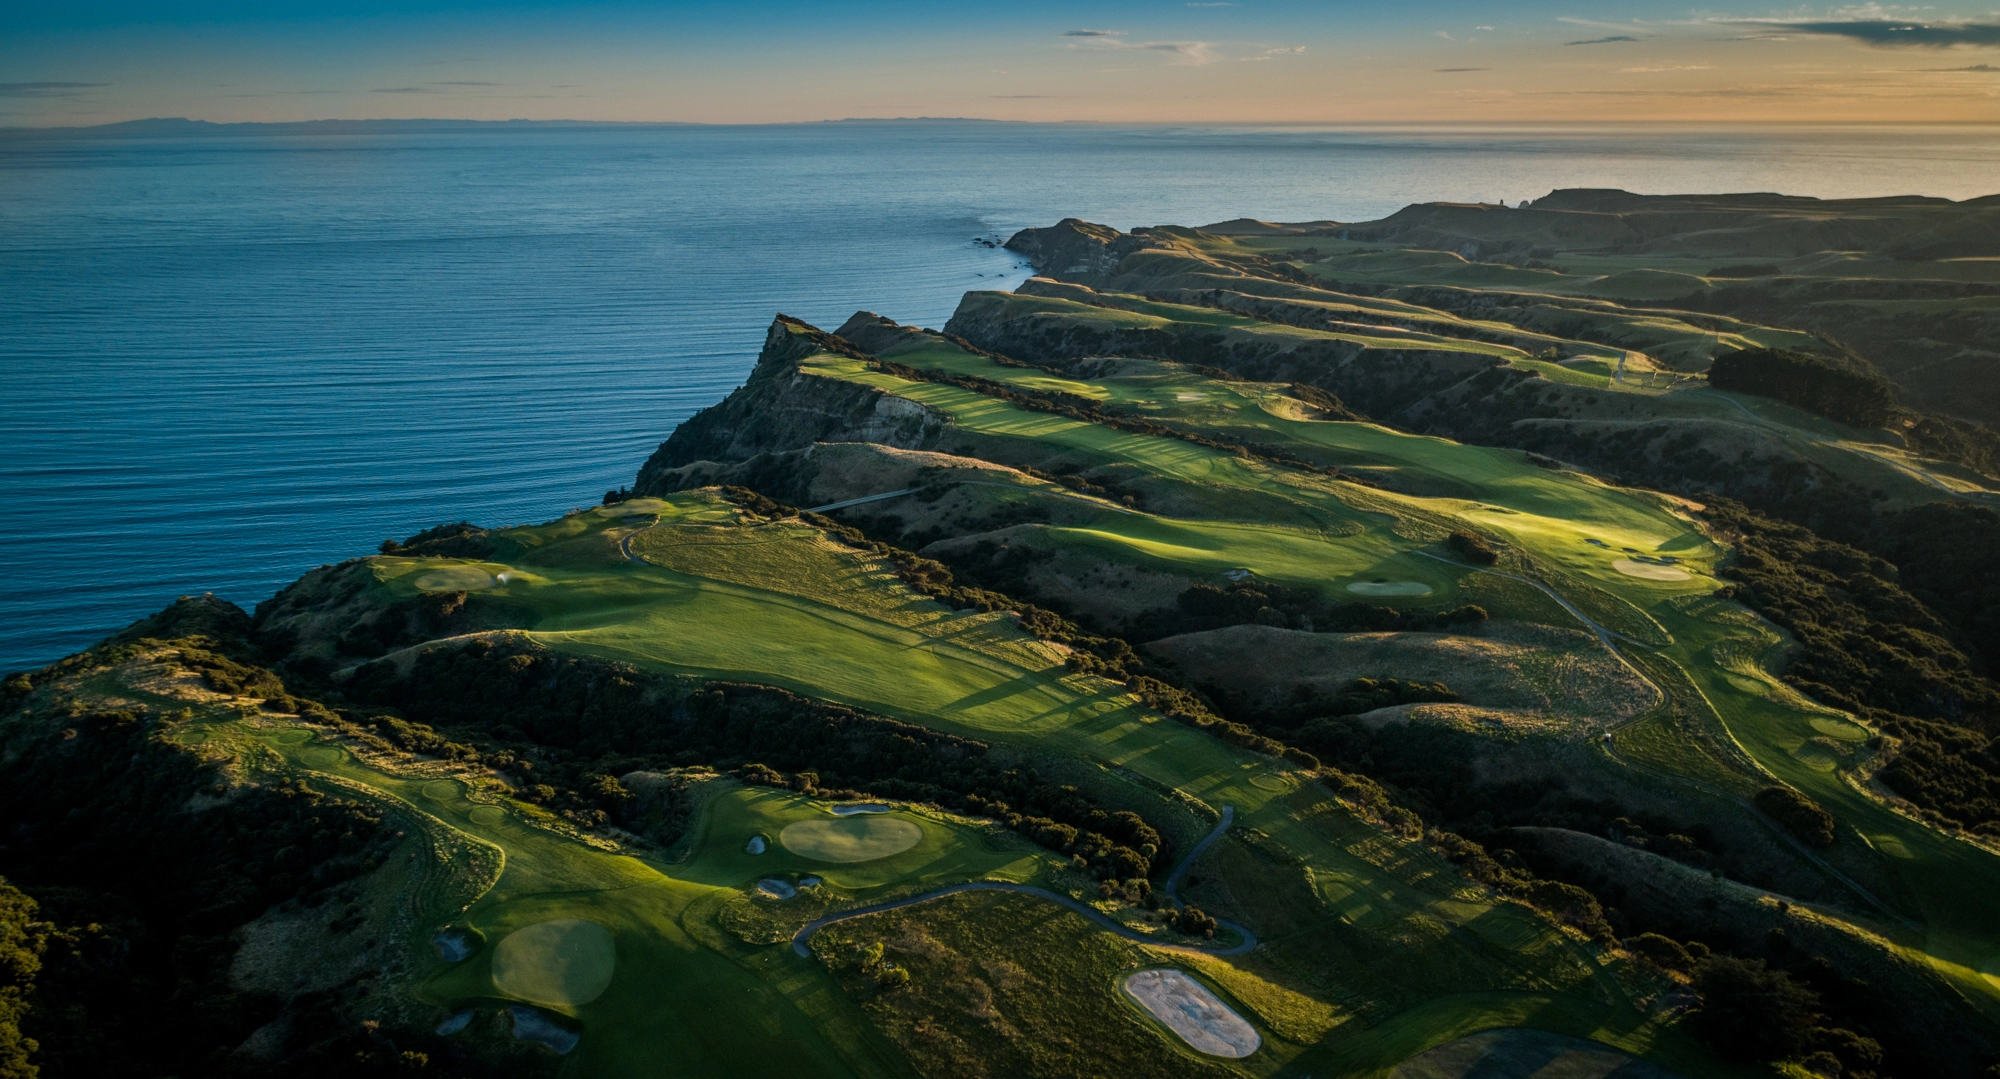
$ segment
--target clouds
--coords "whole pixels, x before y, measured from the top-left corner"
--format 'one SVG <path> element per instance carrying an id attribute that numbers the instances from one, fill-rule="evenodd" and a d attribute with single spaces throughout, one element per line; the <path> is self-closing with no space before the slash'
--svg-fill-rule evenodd
<path id="1" fill-rule="evenodd" d="M 1072 39 L 1069 48 L 1145 51 L 1166 54 L 1173 65 L 1202 66 L 1215 63 L 1218 59 L 1213 41 L 1127 41 L 1123 31 L 1082 29 L 1065 31 L 1060 36 Z"/>
<path id="2" fill-rule="evenodd" d="M 1840 37 L 1877 47 L 1947 48 L 1957 46 L 2000 47 L 2000 23 L 1907 21 L 1873 18 L 1823 20 L 1719 19 L 1719 23 L 1758 28 L 1772 34 L 1793 34 Z"/>
<path id="3" fill-rule="evenodd" d="M 0 83 L 0 98 L 23 98 L 38 99 L 80 97 L 85 90 L 110 86 L 110 83 L 85 82 L 44 81 L 40 82 L 20 82 Z"/>
<path id="4" fill-rule="evenodd" d="M 410 86 L 406 87 L 376 88 L 369 91 L 370 93 L 389 94 L 434 94 L 444 92 L 433 87 Z"/>
<path id="5" fill-rule="evenodd" d="M 1565 42 L 1565 46 L 1578 46 L 1606 44 L 1624 42 L 1635 42 L 1642 39 L 1631 35 L 1614 35 L 1592 39 Z"/>
<path id="6" fill-rule="evenodd" d="M 1489 71 L 1493 69 L 1486 67 L 1451 67 L 1432 69 L 1438 73 L 1461 73 Z"/>

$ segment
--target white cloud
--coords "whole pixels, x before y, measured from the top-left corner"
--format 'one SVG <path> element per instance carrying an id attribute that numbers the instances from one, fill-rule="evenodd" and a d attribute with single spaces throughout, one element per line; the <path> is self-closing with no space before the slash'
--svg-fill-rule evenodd
<path id="1" fill-rule="evenodd" d="M 1172 58 L 1168 62 L 1178 65 L 1198 66 L 1216 63 L 1215 43 L 1203 41 L 1156 41 L 1134 42 L 1121 37 L 1123 31 L 1084 31 L 1066 31 L 1062 36 L 1075 39 L 1067 47 L 1109 50 L 1132 50 L 1164 53 Z"/>

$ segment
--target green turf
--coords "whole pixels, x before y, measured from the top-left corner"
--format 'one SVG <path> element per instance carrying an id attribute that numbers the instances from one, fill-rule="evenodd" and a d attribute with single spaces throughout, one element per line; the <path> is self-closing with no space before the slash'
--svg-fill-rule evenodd
<path id="1" fill-rule="evenodd" d="M 492 980 L 503 996 L 558 1007 L 582 1006 L 596 1000 L 610 986 L 617 966 L 611 933 L 595 921 L 573 918 L 543 921 L 514 930 L 495 945 L 492 961 Z"/>
<path id="2" fill-rule="evenodd" d="M 1977 972 L 2000 959 L 2000 916 L 1986 898 L 2000 881 L 2000 859 L 1970 844 L 1940 834 L 1863 797 L 1841 778 L 1845 756 L 1813 740 L 1828 714 L 1793 694 L 1773 692 L 1768 676 L 1749 680 L 1716 660 L 1715 646 L 1726 641 L 1761 648 L 1770 631 L 1732 603 L 1720 624 L 1689 617 L 1675 604 L 1715 588 L 1707 573 L 1721 551 L 1687 522 L 1664 511 L 1651 498 L 1530 466 L 1516 454 L 1389 432 L 1369 425 L 1282 419 L 1247 400 L 1270 389 L 1166 373 L 1157 376 L 1099 380 L 1104 400 L 1151 407 L 1147 414 L 1206 429 L 1254 426 L 1283 445 L 1337 444 L 1365 457 L 1475 486 L 1479 499 L 1417 500 L 1375 493 L 1342 492 L 1342 504 L 1449 515 L 1510 539 L 1530 555 L 1531 571 L 1611 628 L 1666 647 L 1650 668 L 1681 688 L 1683 720 L 1706 728 L 1703 742 L 1655 724 L 1628 732 L 1639 759 L 1721 789 L 1753 791 L 1764 768 L 1856 821 L 1859 833 L 1887 838 L 1867 854 L 1922 897 L 1922 909 L 1903 914 L 1924 928 L 1899 939 L 1988 1006 L 2000 1008 L 2000 987 Z M 1377 525 L 1358 536 L 1333 537 L 1245 522 L 1163 520 L 1134 514 L 1109 515 L 1101 527 L 1050 529 L 1056 536 L 1160 563 L 1207 569 L 1233 564 L 1279 579 L 1346 579 L 1366 554 L 1379 557 L 1368 577 L 1426 580 L 1379 555 L 1421 546 Z M 949 412 L 962 427 L 991 435 L 1051 439 L 1170 476 L 1221 487 L 1277 493 L 1276 470 L 1263 470 L 1165 438 L 1135 435 L 1018 409 L 952 386 L 909 382 L 861 369 L 857 362 L 827 356 L 814 370 L 875 385 Z M 897 361 L 1007 382 L 1022 372 L 941 346 L 898 351 Z M 1652 556 L 1669 554 L 1694 573 L 1685 581 L 1659 581 L 1627 576 L 1614 568 L 1629 546 Z M 1328 498 L 1300 480 L 1285 495 L 1324 510 Z"/>
<path id="3" fill-rule="evenodd" d="M 898 854 L 915 846 L 923 840 L 924 830 L 913 822 L 896 817 L 858 816 L 828 820 L 799 821 L 786 826 L 779 836 L 780 843 L 789 851 L 809 860 L 842 864 L 874 861 Z"/>

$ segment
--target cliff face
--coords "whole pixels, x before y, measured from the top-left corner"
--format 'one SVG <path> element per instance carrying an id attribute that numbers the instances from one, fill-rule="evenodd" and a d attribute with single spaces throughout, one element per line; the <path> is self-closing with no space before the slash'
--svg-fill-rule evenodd
<path id="1" fill-rule="evenodd" d="M 915 450 L 936 444 L 950 419 L 917 403 L 867 387 L 816 375 L 800 365 L 805 358 L 823 352 L 861 356 L 850 342 L 795 319 L 779 316 L 773 323 L 753 371 L 742 387 L 680 425 L 641 467 L 634 488 L 639 494 L 664 494 L 687 485 L 675 470 L 699 462 L 733 463 L 825 442 L 868 442 Z"/>

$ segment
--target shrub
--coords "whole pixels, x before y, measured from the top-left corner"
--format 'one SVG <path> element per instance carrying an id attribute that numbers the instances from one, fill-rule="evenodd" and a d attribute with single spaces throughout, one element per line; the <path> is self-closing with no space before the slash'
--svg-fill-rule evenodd
<path id="1" fill-rule="evenodd" d="M 1757 808 L 1773 819 L 1799 840 L 1811 846 L 1824 847 L 1833 844 L 1835 836 L 1833 816 L 1814 801 L 1792 788 L 1775 786 L 1762 789 L 1753 799 Z"/>
<path id="2" fill-rule="evenodd" d="M 1793 1058 L 1803 1049 L 1816 1018 L 1817 994 L 1793 981 L 1785 972 L 1767 968 L 1762 960 L 1713 955 L 1694 965 L 1692 986 L 1701 1003 L 1688 1019 L 1688 1027 L 1723 1055 L 1740 1061 L 1767 1062 Z"/>
<path id="3" fill-rule="evenodd" d="M 1476 565 L 1492 565 L 1498 562 L 1498 553 L 1481 537 L 1473 533 L 1462 531 L 1454 531 L 1447 537 L 1447 547 L 1465 560 Z"/>

